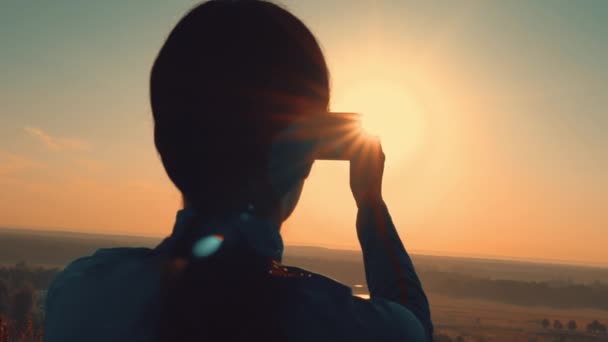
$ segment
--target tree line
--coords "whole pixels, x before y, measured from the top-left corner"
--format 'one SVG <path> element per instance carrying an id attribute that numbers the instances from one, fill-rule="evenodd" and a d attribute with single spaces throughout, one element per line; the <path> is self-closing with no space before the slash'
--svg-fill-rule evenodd
<path id="1" fill-rule="evenodd" d="M 424 269 L 420 269 L 418 273 L 425 287 L 425 291 L 458 298 L 467 298 L 489 300 L 510 304 L 525 306 L 545 306 L 570 309 L 581 308 L 593 308 L 603 310 L 608 310 L 608 284 L 568 284 L 559 286 L 544 282 L 531 282 L 483 278 L 456 273 Z"/>
<path id="2" fill-rule="evenodd" d="M 553 320 L 553 325 L 549 319 L 545 318 L 540 322 L 543 328 L 547 329 L 551 327 L 556 330 L 561 330 L 565 328 L 571 331 L 577 331 L 578 326 L 575 320 L 571 320 L 565 325 L 559 320 Z M 592 334 L 607 334 L 607 326 L 597 320 L 593 320 L 593 321 L 587 324 L 585 328 L 585 331 Z"/>
<path id="3" fill-rule="evenodd" d="M 50 283 L 59 270 L 39 267 L 33 268 L 22 262 L 10 267 L 0 267 L 0 342 L 21 341 L 26 342 L 42 340 L 43 306 L 43 296 Z"/>

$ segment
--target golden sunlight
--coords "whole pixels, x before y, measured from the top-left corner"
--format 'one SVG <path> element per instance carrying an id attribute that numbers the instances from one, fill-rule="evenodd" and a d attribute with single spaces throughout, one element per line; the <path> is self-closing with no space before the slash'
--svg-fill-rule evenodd
<path id="1" fill-rule="evenodd" d="M 367 81 L 338 90 L 334 97 L 332 111 L 358 112 L 362 114 L 362 127 L 371 134 L 379 136 L 382 142 L 384 151 L 387 156 L 387 162 L 403 161 L 411 158 L 423 143 L 426 127 L 423 108 L 410 97 L 407 88 L 400 84 L 384 81 Z"/>

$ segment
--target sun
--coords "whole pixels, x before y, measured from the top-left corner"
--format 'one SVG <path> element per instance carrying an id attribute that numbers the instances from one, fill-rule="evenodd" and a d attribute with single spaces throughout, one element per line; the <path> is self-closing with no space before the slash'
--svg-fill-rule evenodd
<path id="1" fill-rule="evenodd" d="M 426 126 L 423 108 L 413 100 L 405 86 L 387 81 L 368 81 L 346 87 L 335 95 L 332 104 L 332 111 L 356 112 L 361 114 L 361 120 L 362 128 L 369 133 L 380 137 L 385 154 L 387 158 L 387 163 L 399 162 L 412 158 L 424 142 Z"/>

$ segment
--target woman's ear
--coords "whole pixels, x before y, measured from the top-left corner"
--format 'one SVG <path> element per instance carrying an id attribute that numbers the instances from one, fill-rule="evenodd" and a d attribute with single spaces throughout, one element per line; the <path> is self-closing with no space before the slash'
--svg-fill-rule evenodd
<path id="1" fill-rule="evenodd" d="M 243 210 L 250 210 L 254 216 L 270 219 L 278 222 L 280 214 L 280 205 L 281 199 L 276 196 L 272 190 L 271 185 L 262 179 L 258 178 L 254 178 L 249 181 L 247 187 L 244 198 L 248 200 Z M 253 209 L 247 208 L 250 203 L 253 207 Z"/>

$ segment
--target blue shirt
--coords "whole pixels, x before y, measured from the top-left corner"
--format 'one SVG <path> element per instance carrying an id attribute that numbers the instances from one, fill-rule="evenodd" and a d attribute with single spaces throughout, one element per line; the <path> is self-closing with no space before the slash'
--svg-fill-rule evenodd
<path id="1" fill-rule="evenodd" d="M 293 267 L 282 266 L 283 271 L 299 273 L 297 280 L 290 283 L 296 304 L 291 306 L 282 317 L 281 323 L 289 341 L 432 341 L 432 327 L 428 302 L 412 263 L 402 244 L 385 205 L 381 204 L 360 208 L 357 217 L 357 234 L 362 248 L 367 282 L 370 293 L 370 300 L 353 296 L 350 288 L 324 276 Z M 178 212 L 173 233 L 155 248 L 123 248 L 101 249 L 91 256 L 81 258 L 69 264 L 55 279 L 49 289 L 46 302 L 45 341 L 154 341 L 157 331 L 160 301 L 161 261 L 165 253 L 183 232 L 186 225 L 196 215 L 189 208 Z M 243 214 L 237 233 L 244 234 L 248 244 L 259 252 L 280 260 L 283 250 L 283 244 L 278 228 L 269 223 Z"/>

